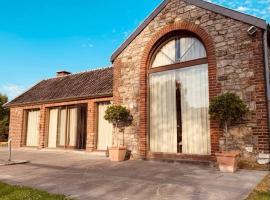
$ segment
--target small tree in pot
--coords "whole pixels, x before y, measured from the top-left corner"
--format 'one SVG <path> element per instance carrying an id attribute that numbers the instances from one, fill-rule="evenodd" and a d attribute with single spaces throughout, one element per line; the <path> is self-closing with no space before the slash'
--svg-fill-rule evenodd
<path id="1" fill-rule="evenodd" d="M 117 145 L 118 146 L 109 148 L 109 156 L 112 161 L 124 161 L 127 151 L 127 147 L 124 146 L 124 129 L 122 128 L 129 126 L 132 122 L 133 118 L 130 112 L 127 108 L 120 105 L 112 105 L 107 108 L 104 118 L 108 121 L 113 124 L 116 133 L 119 129 L 123 129 L 122 138 L 122 144 L 119 145 L 118 134 L 117 135 Z"/>
<path id="2" fill-rule="evenodd" d="M 223 128 L 224 132 L 225 142 L 225 152 L 217 153 L 216 154 L 220 170 L 224 172 L 236 172 L 238 163 L 239 152 L 235 151 L 229 151 L 228 146 L 228 141 L 229 133 L 228 128 L 233 124 L 241 122 L 249 111 L 247 106 L 235 93 L 231 93 L 227 92 L 214 98 L 213 99 L 210 104 L 209 113 L 212 119 L 217 120 Z"/>

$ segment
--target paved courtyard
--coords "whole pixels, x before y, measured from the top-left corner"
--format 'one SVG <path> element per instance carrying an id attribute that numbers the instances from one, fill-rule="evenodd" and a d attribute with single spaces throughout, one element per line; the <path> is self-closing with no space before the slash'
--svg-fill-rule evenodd
<path id="1" fill-rule="evenodd" d="M 48 191 L 52 193 L 64 194 L 76 199 L 89 200 L 93 199 L 104 200 L 238 200 L 245 199 L 249 193 L 260 181 L 267 174 L 265 172 L 242 170 L 234 174 L 227 174 L 221 173 L 215 168 L 201 165 L 181 164 L 175 164 L 158 162 L 140 161 L 129 161 L 121 163 L 112 163 L 101 155 L 95 154 L 72 152 L 49 151 L 20 150 L 13 153 L 14 159 L 21 160 L 25 159 L 31 162 L 23 165 L 5 166 L 0 166 L 0 181 L 11 184 L 27 186 Z M 6 158 L 6 151 L 0 150 L 0 161 Z"/>

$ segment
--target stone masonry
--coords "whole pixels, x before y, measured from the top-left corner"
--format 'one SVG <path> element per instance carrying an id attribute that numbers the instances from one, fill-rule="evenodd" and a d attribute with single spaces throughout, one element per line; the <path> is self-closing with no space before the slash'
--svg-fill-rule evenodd
<path id="1" fill-rule="evenodd" d="M 217 73 L 216 81 L 220 86 L 220 92 L 230 91 L 239 95 L 247 104 L 252 111 L 246 122 L 232 128 L 230 145 L 246 154 L 250 154 L 255 155 L 259 152 L 269 152 L 269 143 L 267 107 L 267 103 L 265 85 L 263 47 L 262 35 L 263 31 L 259 28 L 255 36 L 251 36 L 246 33 L 250 25 L 192 5 L 190 5 L 183 1 L 176 0 L 172 0 L 128 46 L 116 59 L 113 64 L 114 68 L 114 101 L 123 105 L 130 109 L 134 118 L 133 125 L 125 129 L 125 138 L 126 144 L 135 156 L 141 156 L 140 151 L 139 136 L 138 132 L 141 129 L 140 118 L 146 116 L 141 116 L 140 111 L 140 80 L 141 80 L 140 73 L 143 54 L 147 45 L 154 35 L 168 25 L 178 23 L 185 23 L 194 24 L 200 27 L 209 34 L 214 45 Z M 248 153 L 246 149 L 251 145 L 255 151 Z"/>

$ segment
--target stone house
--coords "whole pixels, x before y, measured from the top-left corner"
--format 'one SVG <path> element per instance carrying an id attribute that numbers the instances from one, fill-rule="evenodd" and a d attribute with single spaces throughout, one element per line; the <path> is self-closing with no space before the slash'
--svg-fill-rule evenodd
<path id="1" fill-rule="evenodd" d="M 112 67 L 104 70 L 113 70 L 112 80 L 113 85 L 106 95 L 99 94 L 99 89 L 104 88 L 108 80 L 104 81 L 102 76 L 96 79 L 86 79 L 80 90 L 85 95 L 83 90 L 94 83 L 98 85 L 95 89 L 87 92 L 86 96 L 75 98 L 74 94 L 64 93 L 72 89 L 74 85 L 81 84 L 81 80 L 75 74 L 64 77 L 76 81 L 71 84 L 67 82 L 64 89 L 58 88 L 62 95 L 56 98 L 47 99 L 47 95 L 55 86 L 45 87 L 37 93 L 42 96 L 42 101 L 25 102 L 23 97 L 26 96 L 30 98 L 37 95 L 34 90 L 36 86 L 7 105 L 11 110 L 11 118 L 10 129 L 16 148 L 25 145 L 24 133 L 26 110 L 39 108 L 40 112 L 39 139 L 39 148 L 48 147 L 49 129 L 47 113 L 49 107 L 87 103 L 87 117 L 86 149 L 90 151 L 98 149 L 98 137 L 97 102 L 108 101 L 126 106 L 131 112 L 134 119 L 133 124 L 125 129 L 125 144 L 131 151 L 134 157 L 140 158 L 213 160 L 215 152 L 221 151 L 223 147 L 220 143 L 221 130 L 218 123 L 209 119 L 208 111 L 210 99 L 219 94 L 228 91 L 237 93 L 247 104 L 252 112 L 245 123 L 234 126 L 230 131 L 231 135 L 229 142 L 230 148 L 241 150 L 244 159 L 255 159 L 258 153 L 269 153 L 269 111 L 270 89 L 269 85 L 270 41 L 269 27 L 264 20 L 235 11 L 201 0 L 165 0 L 153 12 L 114 53 L 111 58 Z M 115 143 L 119 136 L 113 133 L 109 143 Z M 85 72 L 87 76 L 99 71 Z M 106 129 L 110 129 L 108 124 Z"/>

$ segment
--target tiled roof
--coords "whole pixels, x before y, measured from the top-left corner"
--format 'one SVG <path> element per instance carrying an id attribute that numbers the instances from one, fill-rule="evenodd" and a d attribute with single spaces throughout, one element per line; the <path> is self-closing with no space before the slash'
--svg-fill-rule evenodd
<path id="1" fill-rule="evenodd" d="M 112 96 L 113 90 L 113 67 L 106 68 L 75 74 L 73 74 L 61 77 L 44 80 L 40 82 L 24 93 L 5 105 L 7 107 L 29 104 L 48 102 L 60 101 L 81 99 L 85 98 L 104 97 Z"/>

